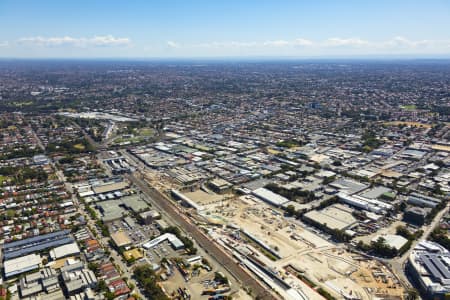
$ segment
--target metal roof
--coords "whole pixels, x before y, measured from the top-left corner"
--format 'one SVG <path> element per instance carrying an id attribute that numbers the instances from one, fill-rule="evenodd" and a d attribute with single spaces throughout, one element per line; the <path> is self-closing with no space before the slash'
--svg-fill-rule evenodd
<path id="1" fill-rule="evenodd" d="M 440 256 L 436 255 L 422 255 L 421 258 L 424 264 L 427 269 L 435 279 L 441 281 L 444 279 L 450 279 L 450 273 L 447 267 L 442 263 L 441 258 Z"/>
<path id="2" fill-rule="evenodd" d="M 53 232 L 55 233 L 46 234 L 10 243 L 4 244 L 3 249 L 3 255 L 5 260 L 6 260 L 26 255 L 31 253 L 58 246 L 70 243 L 74 241 L 73 237 L 69 236 L 70 230 L 62 230 L 64 231 Z"/>

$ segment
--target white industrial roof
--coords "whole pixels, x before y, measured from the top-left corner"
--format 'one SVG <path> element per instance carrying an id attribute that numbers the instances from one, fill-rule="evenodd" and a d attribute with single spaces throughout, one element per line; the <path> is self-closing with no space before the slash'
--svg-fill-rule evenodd
<path id="1" fill-rule="evenodd" d="M 80 192 L 79 191 L 79 196 L 81 197 L 85 197 L 94 195 L 95 193 L 91 190 L 86 190 L 88 191 Z"/>
<path id="2" fill-rule="evenodd" d="M 72 243 L 60 246 L 55 248 L 50 251 L 50 255 L 53 260 L 61 258 L 67 256 L 80 253 L 80 250 L 77 244 L 75 243 L 76 242 Z"/>
<path id="3" fill-rule="evenodd" d="M 142 245 L 145 249 L 149 249 L 154 247 L 164 241 L 167 240 L 176 248 L 184 246 L 184 245 L 174 234 L 170 233 L 166 233 L 162 235 Z"/>
<path id="4" fill-rule="evenodd" d="M 371 240 L 374 242 L 376 241 L 381 237 L 385 239 L 385 243 L 389 246 L 396 249 L 396 250 L 400 250 L 408 241 L 407 239 L 399 235 L 395 235 L 388 234 L 384 235 L 379 235 L 377 236 L 373 239 Z"/>
<path id="5" fill-rule="evenodd" d="M 5 261 L 3 265 L 4 266 L 4 270 L 6 277 L 28 271 L 38 267 L 41 262 L 41 258 L 39 255 L 35 254 L 31 254 L 29 255 L 23 256 L 8 260 Z"/>
<path id="6" fill-rule="evenodd" d="M 265 188 L 258 188 L 252 192 L 254 195 L 268 202 L 273 205 L 278 206 L 280 206 L 290 201 L 288 199 Z"/>

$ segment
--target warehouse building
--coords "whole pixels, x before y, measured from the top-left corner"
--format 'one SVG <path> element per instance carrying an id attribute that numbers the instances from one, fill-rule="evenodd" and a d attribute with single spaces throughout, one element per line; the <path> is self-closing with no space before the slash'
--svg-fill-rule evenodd
<path id="1" fill-rule="evenodd" d="M 377 200 L 368 199 L 357 195 L 351 195 L 351 196 L 341 192 L 338 195 L 339 200 L 344 203 L 356 208 L 372 212 L 378 214 L 386 214 L 393 209 L 393 205 Z"/>
<path id="2" fill-rule="evenodd" d="M 80 250 L 76 242 L 75 242 L 68 244 L 57 247 L 51 250 L 50 251 L 50 256 L 52 260 L 56 260 L 65 257 L 74 255 L 78 255 L 80 254 Z"/>
<path id="3" fill-rule="evenodd" d="M 30 254 L 28 255 L 22 256 L 15 258 L 7 260 L 3 263 L 4 272 L 5 278 L 7 278 L 37 269 L 38 269 L 41 263 L 41 257 L 36 254 Z"/>
<path id="4" fill-rule="evenodd" d="M 284 204 L 290 201 L 286 198 L 269 190 L 265 188 L 258 188 L 251 193 L 269 204 L 274 205 L 272 206 L 280 207 Z"/>
<path id="5" fill-rule="evenodd" d="M 408 240 L 402 236 L 398 235 L 389 234 L 385 234 L 383 235 L 379 235 L 375 236 L 372 240 L 372 242 L 375 242 L 382 238 L 384 239 L 386 245 L 390 247 L 399 251 L 408 243 Z"/>
<path id="6" fill-rule="evenodd" d="M 149 207 L 148 205 L 141 196 L 134 194 L 136 195 L 132 195 L 121 198 L 120 200 L 123 206 L 132 211 L 136 213 L 139 213 L 148 209 Z"/>
<path id="7" fill-rule="evenodd" d="M 337 189 L 341 192 L 350 195 L 358 193 L 368 188 L 369 186 L 360 182 L 355 181 L 349 179 L 341 178 L 329 184 L 332 187 Z"/>
<path id="8" fill-rule="evenodd" d="M 122 190 L 128 188 L 129 184 L 125 181 L 120 181 L 118 182 L 110 182 L 99 185 L 93 186 L 92 189 L 95 194 L 104 194 Z"/>
<path id="9" fill-rule="evenodd" d="M 431 197 L 424 195 L 416 193 L 412 193 L 408 198 L 408 202 L 409 204 L 421 207 L 426 207 L 433 208 L 440 204 L 442 200 L 437 198 Z"/>
<path id="10" fill-rule="evenodd" d="M 337 230 L 344 231 L 351 228 L 358 223 L 356 219 L 352 214 L 352 209 L 338 204 L 336 204 L 325 208 L 321 210 L 313 210 L 305 214 L 304 215 L 305 220 L 317 225 L 325 227 L 329 231 L 333 230 Z"/>
<path id="11" fill-rule="evenodd" d="M 103 222 L 111 222 L 123 218 L 126 213 L 126 211 L 122 206 L 122 201 L 120 200 L 109 200 L 107 201 L 98 202 L 97 201 L 96 206 L 102 214 L 101 218 Z"/>

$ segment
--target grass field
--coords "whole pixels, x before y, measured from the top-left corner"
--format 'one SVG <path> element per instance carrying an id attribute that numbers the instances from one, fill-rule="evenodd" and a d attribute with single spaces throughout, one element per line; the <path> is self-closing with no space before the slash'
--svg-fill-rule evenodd
<path id="1" fill-rule="evenodd" d="M 142 142 L 145 138 L 142 136 L 134 136 L 136 137 L 124 138 L 120 137 L 115 139 L 113 142 L 114 144 L 129 143 L 134 144 L 132 143 L 137 143 Z"/>
<path id="2" fill-rule="evenodd" d="M 73 146 L 76 150 L 83 151 L 85 150 L 85 146 L 83 144 L 79 143 L 80 144 L 76 144 Z"/>
<path id="3" fill-rule="evenodd" d="M 6 176 L 0 175 L 0 186 L 1 186 L 4 184 L 2 183 L 8 180 L 8 177 Z"/>
<path id="4" fill-rule="evenodd" d="M 415 110 L 417 108 L 416 105 L 405 105 L 400 107 L 402 108 L 400 109 L 409 110 Z"/>
<path id="5" fill-rule="evenodd" d="M 141 128 L 138 133 L 138 135 L 146 137 L 151 136 L 155 135 L 154 134 L 154 130 L 150 128 Z"/>

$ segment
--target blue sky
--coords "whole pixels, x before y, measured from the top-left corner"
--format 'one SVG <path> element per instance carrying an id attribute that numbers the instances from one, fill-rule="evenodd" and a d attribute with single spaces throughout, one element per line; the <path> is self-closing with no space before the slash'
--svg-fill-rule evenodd
<path id="1" fill-rule="evenodd" d="M 450 1 L 444 0 L 352 0 L 309 0 L 222 0 L 164 0 L 160 1 L 72 0 L 47 1 L 43 0 L 0 0 L 0 57 L 49 58 L 71 57 L 82 58 L 136 57 L 140 58 L 169 57 L 299 57 L 376 56 L 450 56 Z"/>

